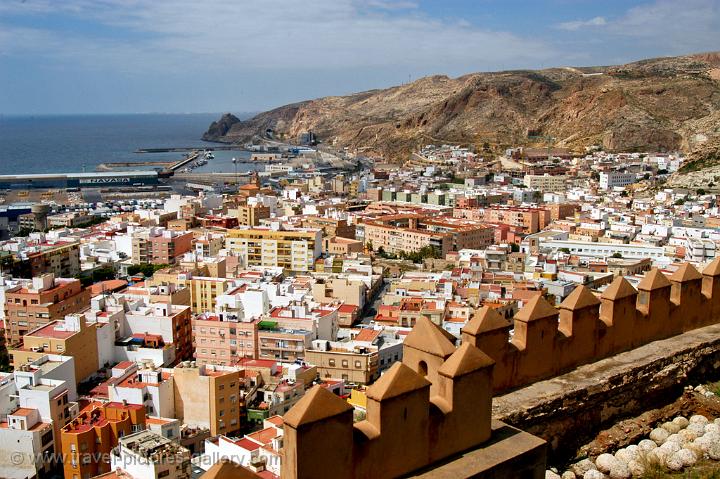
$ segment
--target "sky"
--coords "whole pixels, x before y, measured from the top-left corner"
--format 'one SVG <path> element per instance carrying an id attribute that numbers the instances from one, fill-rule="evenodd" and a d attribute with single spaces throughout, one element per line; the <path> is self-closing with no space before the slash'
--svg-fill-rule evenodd
<path id="1" fill-rule="evenodd" d="M 187 0 L 0 0 L 0 114 L 36 114 L 234 112 L 261 111 L 295 101 L 392 86 L 434 74 L 455 76 L 478 71 L 618 64 L 645 58 L 720 50 L 720 0 Z"/>

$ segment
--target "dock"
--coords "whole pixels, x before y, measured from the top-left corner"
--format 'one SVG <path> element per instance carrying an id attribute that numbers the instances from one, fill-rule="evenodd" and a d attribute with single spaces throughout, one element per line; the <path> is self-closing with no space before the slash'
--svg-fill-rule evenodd
<path id="1" fill-rule="evenodd" d="M 207 146 L 198 147 L 200 146 L 190 147 L 174 147 L 152 148 L 140 148 L 133 151 L 138 154 L 149 153 L 187 152 L 192 152 L 200 150 L 215 151 L 235 151 L 233 150 L 243 151 L 247 149 L 241 145 L 218 145 L 205 147 Z"/>

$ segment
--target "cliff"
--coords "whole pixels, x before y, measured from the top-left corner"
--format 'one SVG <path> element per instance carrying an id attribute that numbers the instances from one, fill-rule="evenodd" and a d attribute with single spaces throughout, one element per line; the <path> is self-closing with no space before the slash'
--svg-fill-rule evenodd
<path id="1" fill-rule="evenodd" d="M 442 142 L 481 145 L 486 142 L 497 148 L 514 145 L 545 144 L 549 136 L 553 144 L 581 151 L 587 145 L 601 145 L 609 151 L 701 151 L 705 159 L 708 151 L 716 151 L 720 142 L 720 53 L 645 60 L 620 66 L 575 68 L 569 67 L 532 71 L 512 71 L 470 74 L 454 79 L 443 76 L 426 77 L 405 85 L 342 96 L 328 97 L 287 105 L 257 115 L 245 122 L 227 114 L 204 134 L 206 140 L 232 143 L 241 142 L 264 136 L 267 129 L 273 129 L 276 138 L 293 143 L 300 133 L 311 130 L 326 144 L 361 149 L 370 155 L 374 153 L 398 158 L 422 144 Z M 545 138 L 532 140 L 531 135 Z"/>

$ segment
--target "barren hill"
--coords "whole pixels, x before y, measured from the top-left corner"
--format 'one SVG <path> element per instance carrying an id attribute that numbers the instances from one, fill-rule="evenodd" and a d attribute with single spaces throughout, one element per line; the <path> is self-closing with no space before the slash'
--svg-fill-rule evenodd
<path id="1" fill-rule="evenodd" d="M 421 144 L 443 142 L 481 145 L 486 142 L 498 147 L 547 142 L 580 150 L 586 146 L 598 144 L 611 151 L 636 151 L 640 150 L 701 152 L 716 151 L 720 142 L 720 52 L 678 57 L 650 59 L 619 66 L 583 68 L 557 68 L 535 71 L 511 71 L 491 73 L 475 73 L 452 79 L 445 76 L 426 77 L 405 85 L 342 96 L 327 97 L 288 105 L 265 112 L 245 121 L 228 114 L 211 125 L 203 139 L 222 142 L 245 142 L 272 129 L 276 137 L 292 143 L 300 133 L 311 130 L 325 143 L 341 147 L 360 148 L 367 152 L 399 157 Z"/>

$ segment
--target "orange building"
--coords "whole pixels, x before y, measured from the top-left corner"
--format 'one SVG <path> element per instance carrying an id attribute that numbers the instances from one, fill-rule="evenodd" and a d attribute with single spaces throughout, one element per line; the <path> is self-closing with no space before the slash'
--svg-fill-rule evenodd
<path id="1" fill-rule="evenodd" d="M 61 441 L 64 460 L 64 479 L 83 479 L 96 476 L 110 471 L 110 454 L 112 449 L 117 446 L 119 438 L 145 428 L 145 410 L 143 405 L 127 404 L 111 402 L 83 412 L 71 422 L 61 429 Z"/>
<path id="2" fill-rule="evenodd" d="M 48 274 L 33 278 L 31 285 L 17 286 L 5 292 L 5 334 L 7 343 L 11 345 L 19 343 L 27 332 L 62 318 L 66 315 L 79 312 L 88 308 L 90 304 L 90 293 L 82 287 L 81 282 L 75 279 L 55 279 L 54 274 Z"/>

